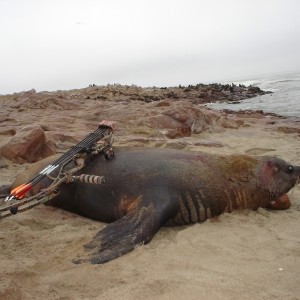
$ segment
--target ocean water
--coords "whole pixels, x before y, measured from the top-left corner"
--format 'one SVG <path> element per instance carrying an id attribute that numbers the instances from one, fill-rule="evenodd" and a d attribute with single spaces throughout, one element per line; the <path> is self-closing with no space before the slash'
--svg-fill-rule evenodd
<path id="1" fill-rule="evenodd" d="M 288 73 L 272 75 L 258 78 L 254 78 L 246 80 L 226 82 L 224 83 L 229 83 L 249 85 L 257 86 L 266 91 L 271 91 L 273 93 L 244 100 L 239 104 L 219 103 L 213 103 L 206 105 L 214 109 L 248 110 L 262 110 L 265 112 L 270 112 L 286 116 L 293 116 L 300 117 L 300 72 L 294 72 L 292 73 Z"/>

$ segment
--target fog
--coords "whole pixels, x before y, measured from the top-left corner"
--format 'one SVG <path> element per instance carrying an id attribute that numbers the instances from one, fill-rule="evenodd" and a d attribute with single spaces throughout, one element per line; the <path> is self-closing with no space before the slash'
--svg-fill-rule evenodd
<path id="1" fill-rule="evenodd" d="M 79 88 L 94 84 L 103 85 L 115 83 L 146 86 L 168 86 L 227 81 L 280 72 L 300 70 L 300 0 L 253 0 L 249 1 L 237 0 L 207 0 L 105 0 L 0 0 L 0 64 L 0 95 L 34 88 L 38 90 L 51 90 Z"/>

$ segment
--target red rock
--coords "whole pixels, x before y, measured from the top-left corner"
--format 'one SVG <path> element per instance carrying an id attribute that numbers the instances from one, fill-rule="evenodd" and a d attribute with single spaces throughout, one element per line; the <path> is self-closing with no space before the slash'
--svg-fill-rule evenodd
<path id="1" fill-rule="evenodd" d="M 235 128 L 239 125 L 237 123 L 228 119 L 217 112 L 203 108 L 198 108 L 185 103 L 182 101 L 178 101 L 172 105 L 172 107 L 163 108 L 161 114 L 160 114 L 143 119 L 142 124 L 146 125 L 159 130 L 164 135 L 169 138 L 174 138 L 187 137 L 191 135 L 191 133 L 200 133 L 204 131 L 209 130 L 216 126 L 230 126 L 230 128 Z"/>
<path id="2" fill-rule="evenodd" d="M 156 116 L 151 116 L 144 120 L 144 125 L 150 126 L 151 127 L 157 129 L 160 133 L 169 138 L 175 138 L 189 136 L 191 135 L 191 126 L 187 125 L 176 120 L 168 116 L 164 115 L 158 115 Z"/>
<path id="3" fill-rule="evenodd" d="M 45 133 L 41 127 L 37 125 L 38 126 L 29 126 L 25 127 L 17 132 L 10 140 L 10 141 L 1 148 L 1 155 L 7 159 L 17 163 L 31 162 L 35 162 L 42 158 L 46 157 L 55 153 L 55 150 L 46 143 Z"/>
<path id="4" fill-rule="evenodd" d="M 186 126 L 190 127 L 190 131 L 193 133 L 200 133 L 207 130 L 212 128 L 218 123 L 222 116 L 218 113 L 207 109 L 201 108 L 201 109 L 194 106 L 188 105 L 182 105 L 182 103 L 178 103 L 178 105 L 169 109 L 169 110 L 165 111 L 164 114 L 171 117 L 179 122 L 183 123 Z"/>
<path id="5" fill-rule="evenodd" d="M 222 118 L 220 114 L 216 112 L 208 110 L 202 109 L 203 110 L 199 110 L 199 111 L 192 128 L 193 133 L 197 133 L 197 134 L 210 129 L 214 127 L 218 124 L 220 119 Z"/>

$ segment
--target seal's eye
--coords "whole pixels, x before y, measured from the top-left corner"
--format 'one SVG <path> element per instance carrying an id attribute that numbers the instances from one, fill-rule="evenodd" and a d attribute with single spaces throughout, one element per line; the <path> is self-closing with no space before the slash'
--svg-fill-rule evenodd
<path id="1" fill-rule="evenodd" d="M 287 169 L 287 173 L 289 174 L 293 173 L 294 169 L 294 167 L 292 166 L 288 166 Z"/>

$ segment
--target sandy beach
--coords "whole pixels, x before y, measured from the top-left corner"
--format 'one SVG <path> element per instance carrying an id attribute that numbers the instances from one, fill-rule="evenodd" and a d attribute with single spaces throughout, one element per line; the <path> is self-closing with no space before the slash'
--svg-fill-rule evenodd
<path id="1" fill-rule="evenodd" d="M 217 219 L 190 226 L 162 228 L 149 244 L 139 247 L 130 253 L 103 265 L 73 264 L 72 260 L 95 234 L 107 225 L 55 208 L 41 205 L 28 211 L 0 221 L 0 299 L 142 299 L 294 299 L 300 299 L 299 271 L 300 267 L 300 184 L 289 193 L 292 205 L 287 211 L 272 211 L 261 208 L 256 211 L 244 210 L 222 215 Z M 237 153 L 253 155 L 270 155 L 282 158 L 296 165 L 300 165 L 300 122 L 299 118 L 287 118 L 255 112 L 240 113 L 212 111 L 191 99 L 171 98 L 145 102 L 119 93 L 114 101 L 112 97 L 103 98 L 94 86 L 83 90 L 74 90 L 70 92 L 18 94 L 1 97 L 0 128 L 0 145 L 2 149 L 24 128 L 39 126 L 45 131 L 44 146 L 50 151 L 61 153 L 96 127 L 102 119 L 117 120 L 119 128 L 115 135 L 115 146 L 179 148 L 188 151 L 200 151 L 225 154 Z M 1 185 L 10 184 L 19 172 L 23 170 L 30 164 L 24 157 L 8 159 L 2 155 L 0 159 Z"/>

